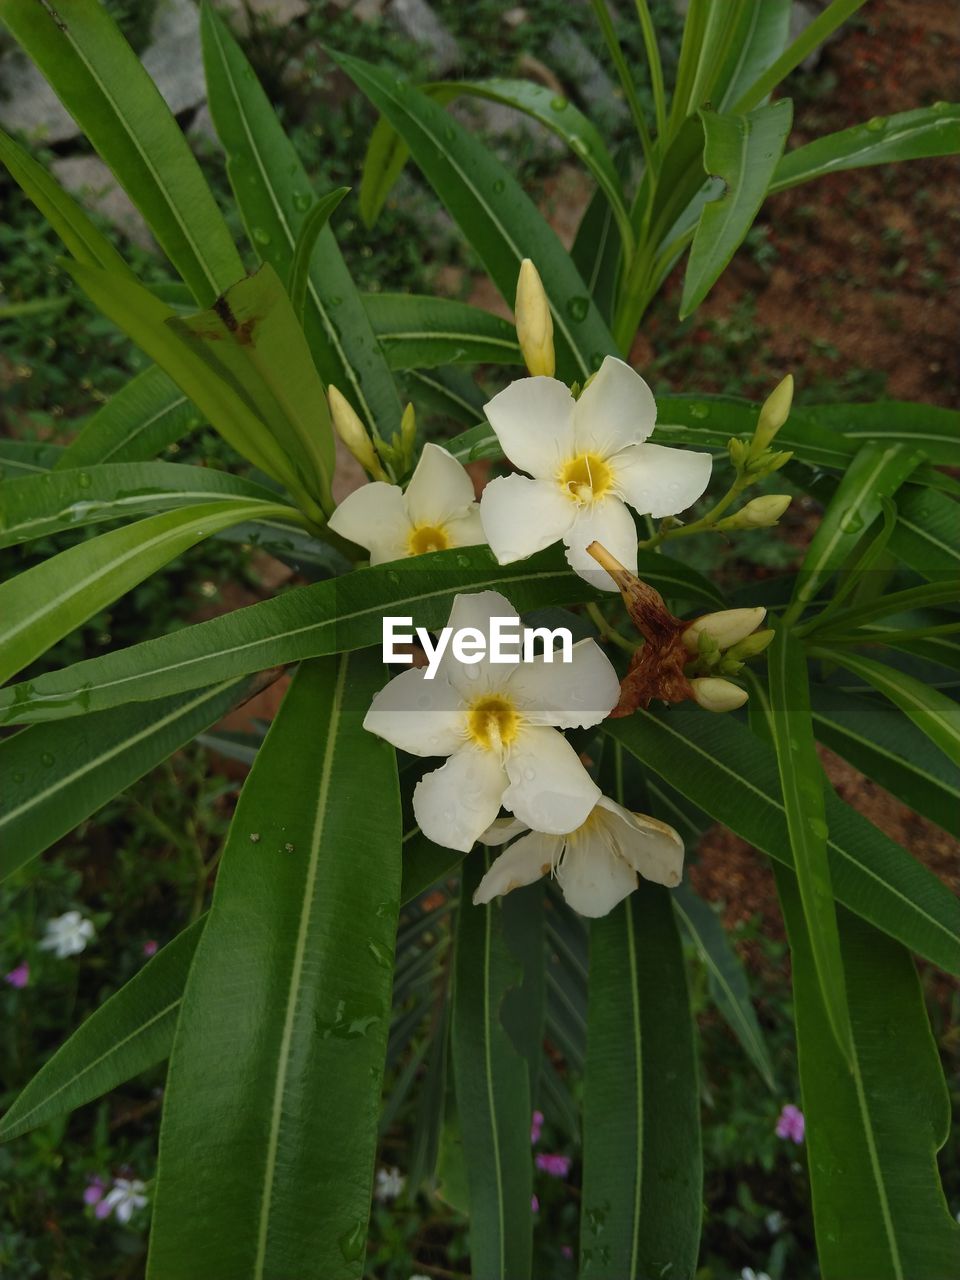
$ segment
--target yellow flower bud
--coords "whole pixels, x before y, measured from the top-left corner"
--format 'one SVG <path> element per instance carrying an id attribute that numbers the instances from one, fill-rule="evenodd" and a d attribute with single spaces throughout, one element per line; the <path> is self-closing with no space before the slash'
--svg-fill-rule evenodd
<path id="1" fill-rule="evenodd" d="M 694 699 L 703 708 L 712 712 L 727 712 L 737 709 L 747 701 L 748 695 L 745 690 L 725 679 L 716 677 L 704 677 L 691 680 Z"/>
<path id="2" fill-rule="evenodd" d="M 792 375 L 788 374 L 781 381 L 764 403 L 761 409 L 751 451 L 754 456 L 766 449 L 789 416 L 794 392 L 794 381 Z"/>
<path id="3" fill-rule="evenodd" d="M 357 414 L 349 402 L 331 383 L 328 387 L 328 400 L 332 422 L 336 431 L 347 448 L 366 470 L 377 479 L 385 479 L 386 475 L 376 454 L 369 436 Z"/>
<path id="4" fill-rule="evenodd" d="M 552 377 L 555 371 L 555 353 L 553 339 L 553 323 L 549 303 L 539 275 L 533 263 L 528 257 L 521 264 L 518 280 L 515 307 L 515 322 L 518 340 L 525 363 L 530 374 Z"/>
<path id="5" fill-rule="evenodd" d="M 404 455 L 408 458 L 412 457 L 416 436 L 416 418 L 413 403 L 408 403 L 403 411 L 400 428 L 400 442 Z"/>
<path id="6" fill-rule="evenodd" d="M 694 620 L 682 633 L 683 644 L 691 654 L 699 652 L 701 634 L 707 636 L 715 641 L 720 650 L 726 650 L 751 635 L 762 622 L 767 611 L 763 607 L 733 609 L 711 613 Z"/>
<path id="7" fill-rule="evenodd" d="M 723 520 L 716 526 L 721 529 L 730 530 L 772 527 L 777 524 L 780 518 L 788 508 L 792 500 L 789 495 L 766 495 L 753 499 L 737 512 Z"/>

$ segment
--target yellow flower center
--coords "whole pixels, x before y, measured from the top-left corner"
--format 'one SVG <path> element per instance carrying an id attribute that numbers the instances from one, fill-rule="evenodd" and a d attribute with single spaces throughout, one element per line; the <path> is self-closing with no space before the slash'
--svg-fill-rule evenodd
<path id="1" fill-rule="evenodd" d="M 447 549 L 450 545 L 450 541 L 444 526 L 420 525 L 414 527 L 411 531 L 408 538 L 408 551 L 411 556 Z"/>
<path id="2" fill-rule="evenodd" d="M 520 723 L 519 717 L 512 703 L 507 699 L 498 695 L 486 695 L 477 699 L 472 705 L 468 714 L 468 731 L 472 740 L 486 750 L 497 750 L 510 744 L 516 737 Z"/>
<path id="3" fill-rule="evenodd" d="M 612 471 L 606 462 L 596 454 L 586 453 L 575 456 L 562 466 L 558 476 L 558 481 L 561 487 L 571 499 L 579 504 L 584 504 L 603 497 L 612 485 L 613 479 Z"/>

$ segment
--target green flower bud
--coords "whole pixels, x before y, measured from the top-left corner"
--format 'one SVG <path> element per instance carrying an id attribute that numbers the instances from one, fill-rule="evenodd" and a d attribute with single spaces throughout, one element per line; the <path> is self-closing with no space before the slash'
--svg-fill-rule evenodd
<path id="1" fill-rule="evenodd" d="M 792 501 L 790 495 L 765 495 L 753 499 L 737 512 L 718 523 L 717 528 L 725 530 L 737 530 L 775 526 Z"/>
<path id="2" fill-rule="evenodd" d="M 336 431 L 347 448 L 366 470 L 377 479 L 386 479 L 386 475 L 375 451 L 369 436 L 361 421 L 349 402 L 331 383 L 328 387 L 328 400 L 332 422 Z"/>
<path id="3" fill-rule="evenodd" d="M 790 412 L 794 390 L 794 381 L 792 375 L 788 374 L 781 381 L 764 403 L 761 409 L 751 449 L 752 456 L 757 456 L 769 446 L 776 434 L 786 421 Z"/>
<path id="4" fill-rule="evenodd" d="M 682 633 L 683 643 L 690 653 L 709 652 L 704 646 L 709 643 L 713 650 L 727 650 L 751 635 L 763 621 L 766 614 L 764 607 L 725 610 L 704 615 L 692 622 Z"/>
<path id="5" fill-rule="evenodd" d="M 533 263 L 528 257 L 521 262 L 515 305 L 515 322 L 518 339 L 527 369 L 531 375 L 553 377 L 555 370 L 555 354 L 553 338 L 553 322 L 549 303 L 540 277 Z"/>
<path id="6" fill-rule="evenodd" d="M 775 633 L 773 629 L 766 629 L 761 631 L 757 631 L 750 635 L 728 650 L 727 656 L 740 660 L 748 659 L 756 656 L 763 652 L 772 641 Z"/>

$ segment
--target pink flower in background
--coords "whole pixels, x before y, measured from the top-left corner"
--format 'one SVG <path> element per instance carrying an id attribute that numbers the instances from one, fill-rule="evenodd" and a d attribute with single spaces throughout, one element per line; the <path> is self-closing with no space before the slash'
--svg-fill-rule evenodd
<path id="1" fill-rule="evenodd" d="M 19 989 L 23 989 L 28 985 L 30 972 L 30 968 L 28 962 L 22 962 L 4 976 L 4 981 L 13 987 Z"/>
<path id="2" fill-rule="evenodd" d="M 83 1200 L 86 1205 L 91 1206 L 99 1204 L 103 1198 L 106 1190 L 106 1183 L 98 1175 L 88 1179 L 88 1183 L 83 1195 Z"/>
<path id="3" fill-rule="evenodd" d="M 530 1135 L 530 1139 L 531 1145 L 535 1145 L 539 1141 L 544 1120 L 544 1116 L 541 1111 L 535 1110 L 532 1115 Z"/>
<path id="4" fill-rule="evenodd" d="M 563 1244 L 560 1248 L 561 1255 L 565 1258 L 569 1259 L 573 1259 L 573 1250 L 571 1246 L 567 1244 Z"/>
<path id="5" fill-rule="evenodd" d="M 805 1131 L 805 1120 L 802 1111 L 793 1104 L 787 1104 L 782 1109 L 776 1125 L 776 1135 L 783 1139 L 788 1139 L 799 1145 L 803 1143 Z"/>
<path id="6" fill-rule="evenodd" d="M 534 1194 L 531 1198 L 531 1212 L 535 1214 L 539 1212 L 540 1206 L 539 1198 Z"/>
<path id="7" fill-rule="evenodd" d="M 537 1168 L 553 1177 L 563 1179 L 567 1177 L 571 1166 L 571 1159 L 567 1156 L 556 1154 L 536 1154 L 535 1163 Z"/>
<path id="8" fill-rule="evenodd" d="M 144 956 L 149 958 L 156 954 L 158 948 L 158 944 L 156 940 L 151 939 L 144 942 L 142 948 L 142 952 Z"/>

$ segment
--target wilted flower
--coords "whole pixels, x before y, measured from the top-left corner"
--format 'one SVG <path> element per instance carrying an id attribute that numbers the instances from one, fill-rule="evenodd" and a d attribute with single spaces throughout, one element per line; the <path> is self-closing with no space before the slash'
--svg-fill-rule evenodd
<path id="1" fill-rule="evenodd" d="M 107 1217 L 112 1211 L 118 1221 L 124 1224 L 128 1222 L 135 1212 L 145 1207 L 148 1203 L 148 1198 L 144 1193 L 146 1189 L 145 1183 L 136 1179 L 116 1178 L 111 1189 L 103 1198 L 97 1206 L 96 1213 L 97 1217 Z"/>
<path id="2" fill-rule="evenodd" d="M 538 1153 L 535 1158 L 535 1164 L 538 1169 L 555 1178 L 563 1179 L 568 1176 L 572 1162 L 569 1157 L 557 1154 Z"/>
<path id="3" fill-rule="evenodd" d="M 793 1104 L 787 1104 L 782 1109 L 777 1121 L 775 1132 L 778 1137 L 791 1140 L 798 1145 L 803 1143 L 805 1132 L 805 1119 L 801 1110 Z"/>
<path id="4" fill-rule="evenodd" d="M 683 860 L 683 843 L 676 830 L 656 819 L 629 811 L 603 795 L 580 828 L 562 835 L 547 835 L 531 830 L 496 859 L 476 889 L 473 900 L 477 906 L 553 872 L 568 905 L 584 916 L 600 918 L 638 887 L 638 875 L 671 888 L 680 882 Z M 500 845 L 527 828 L 517 820 L 500 820 L 480 838 L 486 845 Z"/>
<path id="5" fill-rule="evenodd" d="M 531 1145 L 535 1145 L 539 1141 L 544 1120 L 544 1116 L 541 1111 L 535 1110 L 532 1115 L 531 1124 L 530 1139 Z"/>
<path id="6" fill-rule="evenodd" d="M 24 961 L 4 975 L 4 981 L 14 988 L 23 989 L 28 985 L 30 972 L 30 968 L 28 963 Z"/>
<path id="7" fill-rule="evenodd" d="M 599 541 L 633 573 L 637 567 L 637 533 L 628 505 L 643 515 L 666 516 L 685 510 L 704 492 L 711 474 L 711 455 L 644 443 L 655 426 L 656 404 L 647 383 L 624 362 L 608 355 L 576 401 L 567 385 L 550 377 L 517 379 L 484 407 L 506 457 L 533 479 L 518 474 L 495 479 L 486 486 L 481 499 L 481 516 L 487 541 L 501 565 L 522 559 L 562 539 L 572 568 L 590 583 L 612 590 L 615 582 L 585 553 L 590 542 Z"/>
<path id="8" fill-rule="evenodd" d="M 58 958 L 65 958 L 85 951 L 87 944 L 95 935 L 95 929 L 91 920 L 83 917 L 79 911 L 71 910 L 58 917 L 48 920 L 44 936 L 38 944 L 40 949 L 53 951 Z"/>
<path id="9" fill-rule="evenodd" d="M 379 480 L 366 484 L 347 496 L 330 517 L 329 529 L 369 551 L 372 565 L 443 549 L 479 544 L 485 541 L 471 479 L 461 464 L 440 446 L 427 443 L 405 492 L 398 487 Z"/>
<path id="10" fill-rule="evenodd" d="M 485 658 L 470 664 L 458 661 L 449 649 L 442 655 L 433 680 L 421 669 L 412 669 L 391 680 L 374 698 L 363 726 L 406 752 L 419 756 L 449 756 L 446 764 L 421 778 L 413 794 L 414 818 L 426 836 L 440 845 L 466 852 L 498 816 L 501 804 L 533 829 L 558 833 L 575 830 L 587 817 L 601 794 L 574 749 L 557 728 L 587 727 L 599 723 L 616 703 L 619 690 L 615 669 L 594 641 L 586 640 L 571 647 L 571 662 L 548 662 L 544 656 L 516 665 L 492 663 Z M 448 625 L 455 634 L 469 628 L 491 649 L 492 619 L 507 619 L 519 635 L 519 619 L 511 603 L 495 591 L 455 597 Z"/>
<path id="11" fill-rule="evenodd" d="M 396 1167 L 389 1168 L 381 1167 L 376 1171 L 376 1181 L 374 1196 L 377 1200 L 385 1203 L 393 1200 L 403 1193 L 406 1182 L 405 1178 Z"/>

